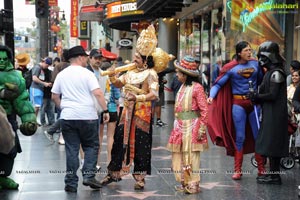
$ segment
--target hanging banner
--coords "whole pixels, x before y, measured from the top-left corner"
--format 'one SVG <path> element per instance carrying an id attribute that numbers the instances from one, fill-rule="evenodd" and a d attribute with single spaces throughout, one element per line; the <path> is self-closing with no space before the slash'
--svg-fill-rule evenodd
<path id="1" fill-rule="evenodd" d="M 71 37 L 78 37 L 78 0 L 71 0 L 71 11 L 70 26 L 70 30 L 71 34 L 70 32 Z"/>

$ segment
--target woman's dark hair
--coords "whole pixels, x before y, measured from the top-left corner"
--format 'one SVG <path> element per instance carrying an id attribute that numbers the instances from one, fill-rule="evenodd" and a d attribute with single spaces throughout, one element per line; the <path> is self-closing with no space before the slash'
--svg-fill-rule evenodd
<path id="1" fill-rule="evenodd" d="M 250 46 L 249 42 L 245 41 L 242 41 L 237 43 L 235 49 L 236 47 L 236 59 L 239 60 L 241 59 L 239 58 L 241 58 L 239 54 L 242 50 L 248 46 Z"/>
<path id="2" fill-rule="evenodd" d="M 196 82 L 202 84 L 201 81 L 201 77 L 200 76 L 194 77 L 186 74 L 187 76 L 187 80 L 186 78 L 185 85 L 187 86 L 192 85 L 192 82 Z"/>
<path id="3" fill-rule="evenodd" d="M 144 63 L 145 60 L 147 64 L 149 69 L 154 67 L 155 64 L 154 63 L 153 56 L 148 56 L 148 57 L 141 55 L 141 57 Z"/>

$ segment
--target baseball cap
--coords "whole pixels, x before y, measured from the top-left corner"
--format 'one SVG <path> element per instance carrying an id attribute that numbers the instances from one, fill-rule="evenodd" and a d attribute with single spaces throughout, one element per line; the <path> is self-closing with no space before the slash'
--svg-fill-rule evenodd
<path id="1" fill-rule="evenodd" d="M 42 61 L 49 65 L 52 65 L 52 59 L 48 57 L 46 59 L 45 57 Z"/>
<path id="2" fill-rule="evenodd" d="M 95 57 L 102 57 L 102 52 L 100 50 L 96 49 L 93 49 L 91 50 L 89 56 L 90 54 L 90 58 Z"/>

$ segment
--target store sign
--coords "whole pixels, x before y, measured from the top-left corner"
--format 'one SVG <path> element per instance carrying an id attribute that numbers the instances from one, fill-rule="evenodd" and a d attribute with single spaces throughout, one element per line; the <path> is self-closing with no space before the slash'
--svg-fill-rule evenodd
<path id="1" fill-rule="evenodd" d="M 106 18 L 121 17 L 119 16 L 131 15 L 144 14 L 143 10 L 137 10 L 137 5 L 136 0 L 129 0 L 127 1 L 119 1 L 107 4 L 106 7 L 107 9 L 106 14 Z"/>
<path id="2" fill-rule="evenodd" d="M 90 5 L 88 6 L 82 6 L 80 10 L 80 20 L 85 21 L 96 21 L 100 22 L 103 21 L 103 7 L 97 7 L 96 9 L 94 5 Z"/>
<path id="3" fill-rule="evenodd" d="M 71 0 L 71 17 L 70 21 L 71 19 L 70 26 L 70 33 L 71 37 L 78 37 L 78 23 L 77 25 L 78 21 L 78 0 Z"/>
<path id="4" fill-rule="evenodd" d="M 89 22 L 87 21 L 80 21 L 79 25 L 80 24 L 79 28 L 80 26 L 79 31 L 79 37 L 77 38 L 82 39 L 86 39 L 90 38 L 89 29 Z"/>
<path id="5" fill-rule="evenodd" d="M 131 49 L 132 47 L 132 42 L 133 44 L 132 39 L 127 38 L 123 38 L 118 41 L 117 42 L 117 47 L 120 48 L 127 48 Z"/>

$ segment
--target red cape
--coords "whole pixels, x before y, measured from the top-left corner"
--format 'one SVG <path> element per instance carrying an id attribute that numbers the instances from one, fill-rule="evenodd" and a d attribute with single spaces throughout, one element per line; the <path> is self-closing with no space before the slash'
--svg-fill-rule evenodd
<path id="1" fill-rule="evenodd" d="M 221 146 L 226 148 L 227 155 L 233 156 L 236 149 L 235 141 L 236 135 L 235 137 L 235 132 L 234 125 L 232 119 L 232 94 L 230 81 L 228 81 L 219 91 L 217 95 L 214 99 L 212 104 L 209 105 L 208 109 L 208 132 L 211 138 L 212 142 L 218 146 Z M 249 123 L 247 123 L 246 132 L 246 136 L 244 145 L 243 149 L 245 154 L 254 152 L 254 140 L 251 129 Z M 235 59 L 222 67 L 219 77 L 216 79 L 216 83 L 228 70 L 239 64 Z"/>

